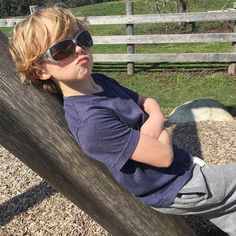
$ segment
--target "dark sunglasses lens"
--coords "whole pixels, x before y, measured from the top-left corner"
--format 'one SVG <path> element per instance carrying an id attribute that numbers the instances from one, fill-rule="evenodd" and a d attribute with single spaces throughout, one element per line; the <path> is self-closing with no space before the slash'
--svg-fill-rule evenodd
<path id="1" fill-rule="evenodd" d="M 73 41 L 71 40 L 65 40 L 60 42 L 59 42 L 54 45 L 50 48 L 50 52 L 53 59 L 57 61 L 62 60 L 73 54 L 75 49 L 75 45 Z"/>
<path id="2" fill-rule="evenodd" d="M 88 31 L 85 31 L 81 32 L 81 33 L 77 35 L 76 39 L 75 39 L 77 44 L 80 46 L 85 47 L 89 47 L 93 46 L 93 41 L 91 36 L 89 32 Z"/>

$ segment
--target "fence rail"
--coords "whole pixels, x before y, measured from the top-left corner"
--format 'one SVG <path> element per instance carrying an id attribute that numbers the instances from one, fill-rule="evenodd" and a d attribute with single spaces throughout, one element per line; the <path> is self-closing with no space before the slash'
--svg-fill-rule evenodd
<path id="1" fill-rule="evenodd" d="M 140 35 L 134 35 L 134 24 L 142 24 L 151 23 L 160 24 L 173 23 L 194 22 L 227 21 L 236 22 L 236 10 L 226 11 L 187 13 L 163 14 L 133 15 L 133 4 L 131 1 L 127 1 L 126 6 L 126 15 L 108 16 L 89 16 L 86 18 L 90 25 L 126 25 L 126 35 L 97 36 L 93 36 L 94 44 L 101 45 L 116 44 L 127 45 L 127 53 L 123 54 L 94 54 L 94 62 L 127 62 L 127 74 L 134 74 L 134 63 L 137 62 L 143 63 L 152 62 L 178 62 L 182 63 L 191 62 L 223 62 L 232 63 L 229 67 L 229 74 L 236 74 L 236 67 L 234 63 L 236 60 L 236 49 L 235 45 L 236 39 L 236 26 L 234 32 L 228 33 L 216 33 L 168 34 Z M 135 45 L 140 44 L 169 44 L 192 43 L 212 43 L 218 42 L 222 43 L 229 42 L 233 45 L 231 53 L 227 52 L 223 53 L 157 53 L 159 54 L 149 53 L 139 54 L 135 53 Z M 22 21 L 23 17 L 16 19 L 0 19 L 0 27 L 11 27 Z"/>
<path id="2" fill-rule="evenodd" d="M 221 11 L 223 12 L 208 12 L 186 13 L 160 14 L 152 14 L 126 15 L 104 16 L 91 16 L 85 17 L 91 25 L 113 25 L 122 24 L 120 25 L 129 24 L 135 24 L 158 23 L 170 23 L 193 22 L 198 22 L 221 21 L 231 21 L 236 20 L 236 11 L 225 11 L 227 12 Z M 24 18 L 10 18 L 6 19 L 0 19 L 0 27 L 12 27 L 23 20 Z M 83 19 L 82 17 L 78 17 L 79 19 Z"/>
<path id="3" fill-rule="evenodd" d="M 225 12 L 207 12 L 189 13 L 185 13 L 163 14 L 159 14 L 131 15 L 125 16 L 127 15 L 113 16 L 99 16 L 87 17 L 87 20 L 91 23 L 89 24 L 94 25 L 125 24 L 135 24 L 158 23 L 170 23 L 193 22 L 216 21 L 227 21 L 236 20 L 236 13 L 233 11 L 229 11 Z"/>
<path id="4" fill-rule="evenodd" d="M 128 35 L 106 36 L 93 36 L 94 45 L 95 44 L 99 45 L 100 44 L 169 44 L 173 43 L 177 44 L 182 43 L 203 43 L 224 42 L 231 42 L 236 41 L 236 33 L 203 33 L 201 34 L 180 34 L 146 35 Z"/>
<path id="5" fill-rule="evenodd" d="M 236 61 L 236 53 L 162 53 L 156 54 L 152 53 L 150 54 L 94 54 L 94 62 L 143 62 L 148 63 L 155 62 L 162 63 L 166 62 L 175 63 L 184 62 L 182 63 L 204 62 L 232 62 Z"/>

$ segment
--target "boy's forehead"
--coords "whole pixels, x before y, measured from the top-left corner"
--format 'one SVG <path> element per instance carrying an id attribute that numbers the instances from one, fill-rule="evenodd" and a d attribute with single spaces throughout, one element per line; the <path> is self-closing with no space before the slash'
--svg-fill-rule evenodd
<path id="1" fill-rule="evenodd" d="M 57 30 L 65 30 L 68 32 L 55 32 L 56 28 L 55 30 L 55 24 L 53 19 L 45 18 L 43 19 L 45 26 L 46 24 L 46 27 L 50 36 L 57 35 L 57 34 L 62 35 L 60 34 L 66 33 L 66 36 L 73 36 L 77 31 L 78 33 L 79 28 L 77 24 L 73 25 L 68 25 L 67 27 L 69 28 L 65 29 L 67 28 L 62 28 L 58 29 L 57 27 Z"/>

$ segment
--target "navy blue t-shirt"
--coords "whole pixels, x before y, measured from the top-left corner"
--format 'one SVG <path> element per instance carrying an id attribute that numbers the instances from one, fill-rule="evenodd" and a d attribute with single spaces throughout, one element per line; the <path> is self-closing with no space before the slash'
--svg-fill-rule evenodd
<path id="1" fill-rule="evenodd" d="M 101 162 L 109 169 L 115 179 L 130 192 L 140 199 L 144 203 L 151 206 L 167 206 L 171 204 L 180 190 L 190 177 L 191 171 L 189 168 L 191 162 L 190 155 L 186 152 L 178 147 L 174 146 L 174 159 L 172 165 L 168 168 L 159 168 L 146 164 L 141 163 L 130 159 L 139 141 L 140 133 L 139 131 L 146 118 L 145 112 L 137 105 L 138 97 L 137 93 L 122 86 L 116 81 L 101 74 L 92 74 L 94 81 L 103 88 L 102 92 L 79 96 L 74 96 L 64 97 L 64 104 L 65 116 L 69 127 L 73 135 L 82 149 L 88 156 Z"/>

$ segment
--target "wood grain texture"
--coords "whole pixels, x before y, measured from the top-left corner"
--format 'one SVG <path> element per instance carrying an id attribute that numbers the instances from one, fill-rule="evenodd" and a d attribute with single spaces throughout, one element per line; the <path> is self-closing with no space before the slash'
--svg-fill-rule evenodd
<path id="1" fill-rule="evenodd" d="M 179 13 L 157 14 L 148 14 L 142 15 L 144 14 L 128 16 L 124 15 L 114 16 L 93 16 L 87 17 L 87 19 L 91 25 L 98 25 L 121 24 L 135 24 L 158 23 L 170 23 L 193 22 L 216 21 L 231 21 L 236 20 L 236 16 L 235 11 L 232 11 L 228 12 L 208 12 L 186 13 Z"/>
<path id="2" fill-rule="evenodd" d="M 152 53 L 148 54 L 93 54 L 94 60 L 94 62 L 133 62 L 157 62 L 161 63 L 168 62 L 174 63 L 189 62 L 235 62 L 236 60 L 236 53 L 160 53 L 158 54 Z"/>
<path id="3" fill-rule="evenodd" d="M 133 2 L 131 1 L 126 1 L 126 15 L 128 16 L 133 15 Z M 134 43 L 130 42 L 126 42 L 125 44 L 127 44 L 127 54 L 133 54 L 135 51 L 135 47 Z M 127 24 L 126 27 L 126 32 L 127 36 L 133 36 L 134 34 L 134 25 L 132 24 Z M 134 73 L 134 63 L 132 62 L 128 62 L 127 65 L 127 74 L 129 75 L 133 75 Z"/>
<path id="4" fill-rule="evenodd" d="M 7 38 L 0 32 L 0 47 L 1 53 L 0 64 L 0 144 L 3 146 L 43 178 L 56 189 L 87 213 L 113 235 L 137 235 L 146 236 L 155 235 L 166 236 L 164 235 L 174 236 L 193 235 L 189 228 L 177 217 L 164 215 L 157 212 L 151 208 L 144 205 L 130 194 L 125 189 L 118 185 L 103 165 L 86 157 L 76 143 L 68 130 L 64 117 L 62 105 L 55 98 L 29 86 L 21 84 L 15 70 L 7 50 Z"/>
<path id="5" fill-rule="evenodd" d="M 175 43 L 173 44 L 186 43 L 199 43 L 228 42 L 235 42 L 236 40 L 236 33 L 212 33 L 190 34 L 168 34 L 146 35 L 133 35 L 133 33 L 128 32 L 127 35 L 105 36 L 93 36 L 94 45 L 95 44 L 149 44 L 170 44 Z"/>
<path id="6" fill-rule="evenodd" d="M 236 63 L 233 63 L 229 65 L 228 70 L 228 74 L 231 75 L 235 75 L 236 73 Z M 235 53 L 236 53 L 236 43 L 235 39 L 232 43 L 232 52 Z M 234 21 L 234 34 L 236 31 L 236 25 Z M 236 2 L 234 2 L 234 10 L 236 10 Z"/>
<path id="7" fill-rule="evenodd" d="M 208 12 L 186 13 L 179 13 L 157 14 L 151 14 L 127 15 L 105 16 L 90 16 L 86 17 L 90 25 L 98 25 L 129 24 L 135 24 L 158 23 L 169 23 L 192 22 L 216 21 L 232 21 L 236 20 L 236 16 L 235 11 L 230 11 L 226 12 Z M 11 27 L 22 21 L 25 18 L 13 18 L 9 19 L 0 19 L 0 27 Z M 76 17 L 79 19 L 83 19 L 83 17 Z"/>

